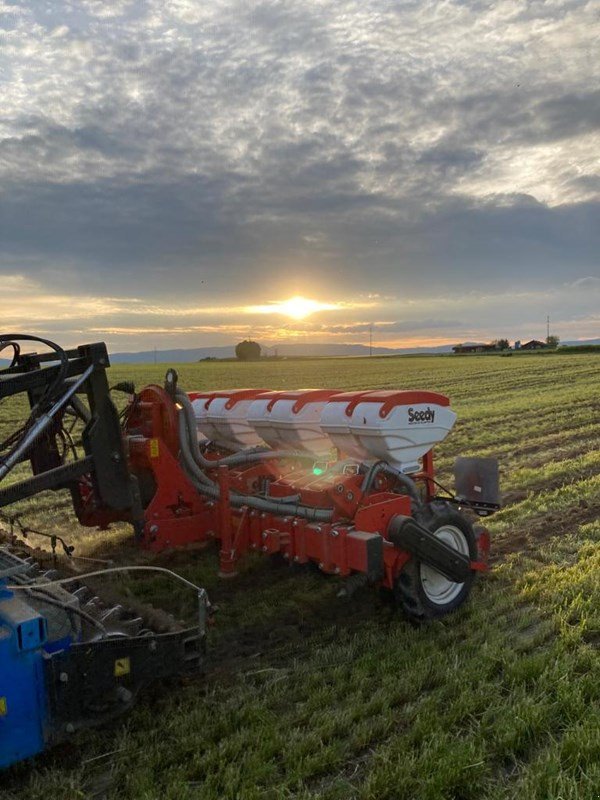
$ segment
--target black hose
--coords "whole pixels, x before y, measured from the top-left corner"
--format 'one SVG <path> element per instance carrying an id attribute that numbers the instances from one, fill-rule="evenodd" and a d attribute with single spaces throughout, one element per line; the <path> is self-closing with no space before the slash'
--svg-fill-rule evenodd
<path id="1" fill-rule="evenodd" d="M 179 389 L 176 394 L 176 399 L 183 409 L 180 418 L 180 443 L 184 464 L 188 472 L 192 472 L 198 490 L 218 499 L 219 493 L 218 487 L 202 470 L 213 469 L 220 465 L 235 466 L 260 460 L 307 457 L 314 461 L 314 457 L 309 454 L 283 451 L 269 451 L 265 453 L 242 453 L 217 460 L 206 459 L 200 451 L 196 433 L 196 420 L 192 405 L 187 395 Z M 236 495 L 232 495 L 231 505 L 246 505 L 279 514 L 287 515 L 291 513 L 298 516 L 308 516 L 310 512 L 319 512 L 320 521 L 327 521 L 331 519 L 332 511 L 328 509 L 313 509 L 309 507 L 296 505 L 293 511 L 291 505 L 296 498 L 280 498 L 276 501 L 254 496 L 243 496 L 234 502 Z M 383 472 L 390 475 L 403 485 L 409 495 L 419 507 L 423 504 L 415 483 L 410 477 L 392 467 L 384 461 L 379 461 L 370 466 L 360 487 L 364 493 L 369 492 L 378 473 Z M 273 507 L 260 506 L 259 502 L 280 506 L 276 511 Z"/>
<path id="2" fill-rule="evenodd" d="M 361 485 L 361 491 L 366 494 L 371 488 L 374 478 L 376 477 L 377 471 L 384 466 L 385 462 L 380 460 L 375 462 L 371 465 L 366 473 Z"/>
<path id="3" fill-rule="evenodd" d="M 47 388 L 42 398 L 36 406 L 36 410 L 39 407 L 41 402 L 50 399 L 62 384 L 67 374 L 69 363 L 68 357 L 62 347 L 51 341 L 34 335 L 28 334 L 10 333 L 12 334 L 0 334 L 0 347 L 4 343 L 19 347 L 17 341 L 31 341 L 38 342 L 52 349 L 57 355 L 61 363 L 57 375 Z"/>
<path id="4" fill-rule="evenodd" d="M 236 453 L 217 460 L 211 460 L 204 457 L 200 450 L 196 432 L 196 417 L 191 403 L 186 393 L 178 389 L 176 393 L 176 400 L 181 405 L 186 417 L 186 422 L 189 433 L 189 439 L 192 457 L 200 467 L 207 469 L 214 468 L 220 465 L 237 466 L 269 460 L 296 459 L 307 460 L 311 462 L 315 462 L 315 456 L 309 452 L 267 450 L 260 452 L 253 451 Z"/>
<path id="5" fill-rule="evenodd" d="M 249 495 L 243 495 L 231 492 L 230 503 L 233 507 L 247 506 L 259 510 L 282 516 L 297 516 L 315 522 L 329 522 L 333 515 L 333 509 L 311 507 L 268 499 Z M 189 433 L 186 415 L 180 412 L 179 417 L 179 435 L 182 460 L 192 482 L 200 493 L 218 500 L 220 496 L 219 487 L 204 474 L 201 468 L 193 458 L 189 442 Z M 216 462 L 209 462 L 210 466 L 214 466 Z"/>
<path id="6" fill-rule="evenodd" d="M 382 461 L 377 461 L 369 469 L 364 478 L 360 489 L 365 493 L 369 492 L 377 475 L 382 472 L 395 478 L 397 482 L 403 485 L 409 495 L 415 502 L 418 506 L 422 506 L 423 503 L 416 486 L 415 482 L 407 475 L 394 468 L 386 462 Z"/>
<path id="7" fill-rule="evenodd" d="M 17 363 L 19 359 L 20 353 L 20 347 L 17 341 L 6 341 L 0 345 L 0 352 L 9 347 L 13 347 L 13 354 L 11 362 L 8 368 L 4 368 L 9 370 L 13 368 Z M 1 373 L 5 370 L 0 370 Z"/>

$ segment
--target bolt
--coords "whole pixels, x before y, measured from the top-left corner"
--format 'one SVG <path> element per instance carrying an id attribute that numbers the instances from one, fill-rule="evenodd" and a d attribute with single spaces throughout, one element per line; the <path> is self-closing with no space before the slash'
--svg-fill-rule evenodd
<path id="1" fill-rule="evenodd" d="M 348 501 L 352 501 L 354 499 L 354 495 L 352 491 L 348 491 L 346 495 L 346 497 Z"/>
<path id="2" fill-rule="evenodd" d="M 263 546 L 262 549 L 263 552 L 267 552 L 268 549 L 267 546 Z"/>
<path id="3" fill-rule="evenodd" d="M 149 649 L 151 652 L 155 652 L 157 649 L 157 644 L 155 640 L 152 640 L 149 644 Z"/>
<path id="4" fill-rule="evenodd" d="M 325 563 L 321 562 L 320 561 L 318 565 L 321 570 L 322 568 L 323 570 L 324 564 Z"/>
<path id="5" fill-rule="evenodd" d="M 299 556 L 295 555 L 297 556 L 294 556 L 293 561 L 297 563 L 300 559 L 299 560 Z"/>
<path id="6" fill-rule="evenodd" d="M 339 531 L 334 529 L 330 531 L 332 537 L 334 537 L 334 538 L 339 536 Z"/>
<path id="7" fill-rule="evenodd" d="M 261 535 L 263 540 L 266 540 L 268 535 L 267 532 L 268 531 L 263 531 Z"/>
<path id="8" fill-rule="evenodd" d="M 334 571 L 336 575 L 337 574 L 340 574 L 341 571 L 339 567 L 336 567 Z"/>
<path id="9" fill-rule="evenodd" d="M 67 723 L 67 724 L 65 727 L 66 732 L 69 733 L 74 733 L 75 731 L 75 726 L 71 723 Z"/>
<path id="10" fill-rule="evenodd" d="M 67 683 L 69 679 L 69 677 L 68 673 L 64 672 L 61 672 L 59 676 L 59 678 L 60 682 L 65 683 Z"/>
<path id="11" fill-rule="evenodd" d="M 156 534 L 159 530 L 159 526 L 157 525 L 151 525 L 149 529 L 149 532 L 152 534 Z"/>
<path id="12" fill-rule="evenodd" d="M 113 452 L 111 455 L 111 460 L 115 463 L 119 463 L 121 460 L 121 455 L 117 452 Z"/>
<path id="13" fill-rule="evenodd" d="M 290 556 L 289 553 L 285 552 L 284 554 L 283 552 L 283 557 L 285 560 L 289 560 Z"/>

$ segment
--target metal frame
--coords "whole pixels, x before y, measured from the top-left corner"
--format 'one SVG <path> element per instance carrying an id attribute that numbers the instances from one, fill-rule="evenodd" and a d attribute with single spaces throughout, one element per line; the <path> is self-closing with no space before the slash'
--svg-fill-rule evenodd
<path id="1" fill-rule="evenodd" d="M 118 414 L 110 396 L 106 370 L 110 364 L 105 343 L 97 343 L 80 346 L 64 352 L 68 360 L 64 382 L 58 397 L 52 400 L 50 408 L 33 420 L 10 463 L 0 461 L 0 482 L 15 464 L 27 460 L 31 463 L 32 477 L 0 487 L 0 508 L 32 496 L 43 490 L 70 489 L 77 514 L 81 511 L 80 479 L 88 475 L 88 485 L 98 512 L 126 514 L 132 523 L 140 524 L 143 516 L 135 478 L 129 472 Z M 60 369 L 57 353 L 19 354 L 12 366 L 0 372 L 0 399 L 27 393 L 30 408 L 34 409 L 47 388 L 56 380 Z M 89 417 L 82 434 L 84 456 L 64 463 L 57 447 L 56 437 L 61 429 L 64 412 L 70 404 L 81 413 L 81 406 L 76 393 L 85 394 L 89 408 Z"/>

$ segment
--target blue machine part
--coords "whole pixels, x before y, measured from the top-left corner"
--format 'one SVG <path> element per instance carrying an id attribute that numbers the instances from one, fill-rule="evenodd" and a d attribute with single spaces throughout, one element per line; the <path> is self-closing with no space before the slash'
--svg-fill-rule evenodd
<path id="1" fill-rule="evenodd" d="M 118 605 L 106 605 L 84 585 L 71 593 L 57 585 L 47 586 L 56 576 L 50 572 L 41 573 L 31 558 L 23 559 L 0 546 L 0 770 L 32 757 L 72 735 L 77 730 L 118 716 L 129 709 L 138 689 L 156 680 L 177 674 L 197 671 L 201 660 L 203 632 L 196 627 L 183 629 L 175 624 L 170 631 L 153 634 L 141 616 Z"/>
<path id="2" fill-rule="evenodd" d="M 46 690 L 44 680 L 43 646 L 47 638 L 47 620 L 19 597 L 6 588 L 6 581 L 0 580 L 0 769 L 41 752 L 45 746 L 44 732 L 47 712 Z"/>

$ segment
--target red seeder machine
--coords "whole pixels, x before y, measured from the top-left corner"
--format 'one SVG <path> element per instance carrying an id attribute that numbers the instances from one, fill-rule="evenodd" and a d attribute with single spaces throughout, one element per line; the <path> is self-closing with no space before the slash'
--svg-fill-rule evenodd
<path id="1" fill-rule="evenodd" d="M 215 539 L 219 540 L 221 576 L 235 575 L 237 560 L 249 550 L 281 555 L 291 563 L 315 563 L 324 572 L 346 578 L 356 575 L 394 590 L 399 603 L 410 617 L 421 620 L 447 613 L 465 601 L 477 571 L 485 570 L 490 539 L 482 526 L 476 526 L 449 501 L 437 499 L 432 447 L 446 436 L 456 419 L 445 396 L 425 391 L 361 391 L 307 390 L 276 392 L 254 389 L 188 394 L 177 388 L 175 372 L 169 371 L 165 388 L 150 385 L 131 401 L 124 428 L 132 471 L 138 476 L 144 512 L 138 531 L 142 546 L 157 550 Z M 460 474 L 471 480 L 470 495 L 481 489 L 483 464 L 463 461 Z M 81 519 L 87 524 L 107 522 L 95 508 L 84 509 Z M 463 503 L 482 510 L 481 496 Z"/>
<path id="2" fill-rule="evenodd" d="M 498 470 L 494 459 L 458 458 L 455 467 L 455 495 L 438 493 L 432 449 L 448 435 L 456 419 L 446 396 L 428 391 L 243 390 L 186 392 L 179 388 L 175 371 L 168 370 L 164 386 L 150 385 L 138 392 L 127 382 L 112 388 L 130 395 L 120 416 L 110 398 L 106 372 L 109 363 L 105 345 L 88 345 L 66 352 L 52 344 L 52 354 L 20 355 L 15 337 L 3 337 L 15 348 L 11 367 L 0 372 L 0 397 L 27 391 L 32 414 L 19 439 L 14 436 L 8 454 L 0 454 L 0 482 L 15 465 L 29 459 L 34 475 L 0 488 L 0 508 L 46 489 L 69 488 L 80 523 L 102 529 L 119 520 L 131 523 L 140 546 L 157 552 L 216 540 L 220 556 L 220 576 L 234 576 L 239 559 L 249 551 L 280 555 L 291 564 L 313 563 L 324 572 L 357 584 L 370 583 L 391 589 L 403 611 L 411 620 L 422 621 L 447 614 L 466 601 L 477 573 L 487 569 L 489 534 L 476 519 L 498 508 Z M 65 446 L 65 423 L 74 416 L 83 422 L 82 455 Z"/>

